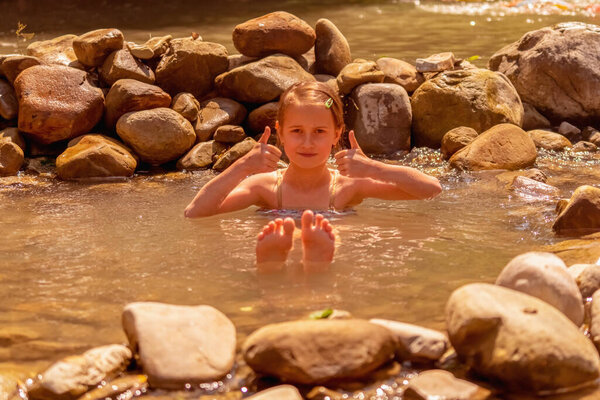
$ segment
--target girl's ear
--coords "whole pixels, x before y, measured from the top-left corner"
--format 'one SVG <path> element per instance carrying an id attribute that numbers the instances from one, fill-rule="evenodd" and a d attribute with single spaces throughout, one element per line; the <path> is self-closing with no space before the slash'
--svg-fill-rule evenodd
<path id="1" fill-rule="evenodd" d="M 344 127 L 342 126 L 340 126 L 340 127 L 336 129 L 335 134 L 335 140 L 336 144 L 339 143 L 341 136 L 343 132 Z"/>
<path id="2" fill-rule="evenodd" d="M 279 144 L 283 144 L 282 135 L 281 137 L 280 130 L 280 126 L 278 121 L 275 121 L 275 126 L 278 142 Z"/>

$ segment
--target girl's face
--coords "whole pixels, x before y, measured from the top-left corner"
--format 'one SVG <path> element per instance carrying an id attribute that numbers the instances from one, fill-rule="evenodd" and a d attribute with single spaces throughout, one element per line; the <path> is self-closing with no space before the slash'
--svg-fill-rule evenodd
<path id="1" fill-rule="evenodd" d="M 331 153 L 332 148 L 338 141 L 342 132 L 342 127 L 336 128 L 332 112 L 323 104 L 290 104 L 284 112 L 284 123 L 277 126 L 279 138 L 284 147 L 286 154 L 291 162 L 302 168 L 313 168 L 325 164 Z"/>

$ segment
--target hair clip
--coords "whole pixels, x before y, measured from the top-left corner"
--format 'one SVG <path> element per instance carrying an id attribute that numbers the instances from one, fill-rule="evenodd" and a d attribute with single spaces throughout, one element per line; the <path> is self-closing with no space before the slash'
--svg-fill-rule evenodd
<path id="1" fill-rule="evenodd" d="M 333 104 L 333 100 L 334 99 L 330 98 L 329 99 L 325 101 L 325 104 L 327 108 L 330 108 Z"/>

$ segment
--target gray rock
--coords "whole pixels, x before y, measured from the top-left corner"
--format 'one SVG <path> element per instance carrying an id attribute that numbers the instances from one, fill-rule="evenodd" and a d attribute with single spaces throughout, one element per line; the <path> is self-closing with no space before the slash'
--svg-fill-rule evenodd
<path id="1" fill-rule="evenodd" d="M 237 160 L 249 152 L 254 146 L 257 142 L 252 138 L 248 137 L 241 142 L 237 143 L 227 151 L 220 157 L 216 161 L 213 166 L 213 169 L 217 171 L 222 171 L 227 168 Z"/>
<path id="2" fill-rule="evenodd" d="M 434 399 L 461 400 L 484 400 L 490 398 L 491 392 L 488 390 L 468 381 L 456 378 L 452 373 L 444 370 L 429 370 L 421 373 L 417 376 L 411 379 L 404 392 L 403 398 L 407 400 L 430 400 Z"/>
<path id="3" fill-rule="evenodd" d="M 349 45 L 346 39 L 336 26 L 328 19 L 322 18 L 317 21 L 315 28 L 316 34 L 315 48 L 316 66 L 316 72 L 326 74 L 337 76 L 344 67 L 351 62 L 351 53 Z"/>
<path id="4" fill-rule="evenodd" d="M 197 144 L 183 157 L 177 162 L 177 169 L 182 170 L 193 170 L 207 168 L 227 149 L 226 145 L 212 140 L 211 141 L 203 142 Z"/>
<path id="5" fill-rule="evenodd" d="M 290 385 L 280 385 L 261 391 L 254 395 L 247 398 L 247 400 L 301 400 L 303 399 L 298 390 L 294 386 Z"/>
<path id="6" fill-rule="evenodd" d="M 197 142 L 209 141 L 218 127 L 224 125 L 240 125 L 244 120 L 247 113 L 246 108 L 241 104 L 233 100 L 225 98 L 214 98 L 201 103 L 197 118 L 194 124 L 194 129 L 197 136 Z"/>

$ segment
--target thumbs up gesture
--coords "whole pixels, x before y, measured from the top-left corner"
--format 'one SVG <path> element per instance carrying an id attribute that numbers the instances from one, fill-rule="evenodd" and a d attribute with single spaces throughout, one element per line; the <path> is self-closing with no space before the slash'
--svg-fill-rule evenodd
<path id="1" fill-rule="evenodd" d="M 370 177 L 370 170 L 374 162 L 373 160 L 366 156 L 360 147 L 357 141 L 353 129 L 349 133 L 349 139 L 351 147 L 350 149 L 340 151 L 334 155 L 338 168 L 339 172 L 343 175 L 351 177 Z"/>
<path id="2" fill-rule="evenodd" d="M 275 171 L 277 168 L 277 164 L 282 154 L 282 152 L 275 146 L 268 144 L 268 141 L 271 134 L 270 127 L 267 126 L 257 143 L 254 146 L 251 151 L 239 160 L 246 170 L 249 175 L 258 173 Z"/>

